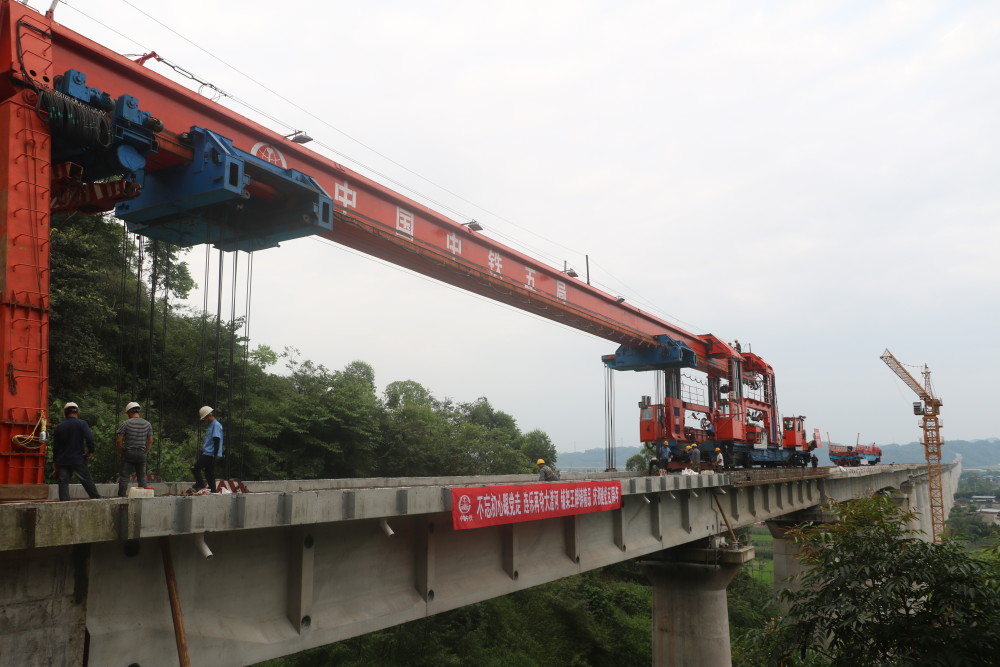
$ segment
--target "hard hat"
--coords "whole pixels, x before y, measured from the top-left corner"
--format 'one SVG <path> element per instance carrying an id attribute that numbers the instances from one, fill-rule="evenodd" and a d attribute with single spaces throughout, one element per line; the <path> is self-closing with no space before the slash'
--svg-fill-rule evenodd
<path id="1" fill-rule="evenodd" d="M 721 449 L 717 447 L 716 449 L 715 447 L 715 451 L 717 452 L 721 451 Z"/>
<path id="2" fill-rule="evenodd" d="M 125 413 L 127 414 L 133 411 L 140 411 L 140 406 L 137 402 L 132 402 L 128 403 L 125 407 Z"/>
<path id="3" fill-rule="evenodd" d="M 199 410 L 199 419 L 203 419 L 214 412 L 213 407 L 207 406 L 202 406 Z"/>
<path id="4" fill-rule="evenodd" d="M 64 411 L 71 409 L 78 409 L 78 405 L 74 402 L 66 402 L 63 407 Z"/>
<path id="5" fill-rule="evenodd" d="M 544 465 L 545 463 L 544 459 L 541 459 L 541 458 L 537 460 L 537 465 Z"/>

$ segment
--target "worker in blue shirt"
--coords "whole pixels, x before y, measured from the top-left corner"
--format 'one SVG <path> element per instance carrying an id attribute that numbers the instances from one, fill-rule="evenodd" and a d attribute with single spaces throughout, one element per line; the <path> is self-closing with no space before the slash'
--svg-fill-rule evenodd
<path id="1" fill-rule="evenodd" d="M 200 493 L 211 493 L 216 491 L 216 485 L 214 471 L 215 460 L 223 456 L 223 431 L 221 423 L 214 415 L 214 409 L 207 405 L 200 408 L 198 417 L 207 425 L 202 448 L 197 461 L 191 470 L 195 478 L 195 484 L 193 488 Z"/>
<path id="2" fill-rule="evenodd" d="M 93 434 L 87 422 L 79 418 L 79 408 L 75 402 L 67 402 L 64 406 L 64 419 L 54 430 L 52 447 L 53 453 L 53 462 L 58 482 L 59 496 L 60 501 L 70 501 L 69 482 L 74 473 L 91 499 L 96 499 L 101 497 L 97 490 L 87 464 L 95 451 L 95 442 Z"/>

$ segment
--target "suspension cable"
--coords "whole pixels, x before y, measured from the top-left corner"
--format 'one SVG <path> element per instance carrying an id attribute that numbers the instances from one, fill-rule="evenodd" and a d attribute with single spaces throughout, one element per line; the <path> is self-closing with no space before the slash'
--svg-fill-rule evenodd
<path id="1" fill-rule="evenodd" d="M 132 372 L 129 394 L 131 401 L 137 396 L 139 372 L 139 338 L 140 330 L 139 326 L 141 307 L 141 297 L 143 274 L 145 258 L 143 242 L 137 233 L 135 237 L 138 246 L 136 260 L 136 280 L 135 299 L 133 317 L 133 330 L 131 350 Z M 120 410 L 122 406 L 116 406 L 116 410 Z"/>
<path id="2" fill-rule="evenodd" d="M 199 357 L 199 393 L 198 400 L 204 404 L 206 393 L 205 387 L 207 360 L 207 332 L 208 300 L 211 258 L 211 246 L 206 243 L 205 248 L 203 291 L 203 301 L 201 315 L 201 329 Z M 195 456 L 197 457 L 201 434 L 201 424 L 199 424 L 194 444 L 195 450 Z"/>
<path id="3" fill-rule="evenodd" d="M 126 309 L 123 307 L 126 300 L 126 278 L 129 266 L 128 239 L 128 232 L 126 227 L 122 224 L 121 265 L 121 269 L 118 299 L 120 305 L 118 323 L 118 356 L 115 406 L 121 405 L 124 391 L 126 357 L 125 348 Z"/>
<path id="4" fill-rule="evenodd" d="M 122 233 L 120 253 L 120 276 L 117 307 L 118 313 L 118 347 L 117 374 L 115 388 L 115 403 L 112 414 L 116 414 L 123 404 L 123 397 L 126 390 L 126 381 L 128 357 L 127 348 L 127 333 L 128 321 L 126 304 L 130 300 L 127 294 L 127 278 L 130 272 L 131 263 L 130 240 L 127 228 L 122 224 Z M 114 459 L 116 451 L 112 448 L 107 448 L 100 458 L 108 463 L 111 470 L 118 470 L 119 467 Z"/>
<path id="5" fill-rule="evenodd" d="M 605 369 L 605 381 L 604 385 L 605 393 L 605 438 L 606 460 L 606 467 L 608 471 L 616 470 L 615 451 L 614 405 L 615 401 L 614 390 L 614 372 L 611 368 L 606 366 Z"/>
<path id="6" fill-rule="evenodd" d="M 159 239 L 154 239 L 152 246 L 153 257 L 151 271 L 149 297 L 148 351 L 148 368 L 146 380 L 146 389 L 143 407 L 148 411 L 151 405 L 152 387 L 156 366 L 154 362 L 154 342 L 156 299 L 157 285 L 159 278 Z M 151 418 L 153 413 L 147 412 Z"/>
<path id="7" fill-rule="evenodd" d="M 236 333 L 235 325 L 238 278 L 238 266 L 239 252 L 235 251 L 233 257 L 233 267 L 232 267 L 229 335 L 229 357 L 227 371 L 227 397 L 225 414 L 231 419 L 235 413 L 233 409 L 233 393 L 235 373 L 234 357 L 235 353 Z M 224 457 L 225 465 L 225 477 L 230 478 L 231 457 Z"/>
<path id="8" fill-rule="evenodd" d="M 166 255 L 167 265 L 164 271 L 163 310 L 161 319 L 160 354 L 161 359 L 166 359 L 167 325 L 170 313 L 169 302 L 171 269 L 174 263 L 170 261 L 169 246 Z M 166 410 L 167 397 L 164 387 L 165 373 L 161 372 L 158 376 L 159 381 L 158 386 L 157 417 L 161 426 L 156 440 L 157 444 L 156 461 L 156 474 L 162 480 L 161 464 L 162 460 L 162 437 L 164 430 L 162 426 L 162 417 Z"/>
<path id="9" fill-rule="evenodd" d="M 224 251 L 220 246 L 219 251 L 219 270 L 217 290 L 216 323 L 214 359 L 213 392 L 213 400 L 212 407 L 218 410 L 219 400 L 219 372 L 220 358 L 221 336 L 221 323 L 222 301 L 224 270 Z"/>
<path id="10" fill-rule="evenodd" d="M 254 254 L 250 251 L 248 255 L 245 302 L 244 338 L 241 391 L 242 402 L 239 423 L 239 479 L 243 479 L 244 475 L 245 447 L 245 426 L 247 398 L 247 382 L 249 363 L 250 335 L 251 306 L 252 296 L 253 266 Z"/>

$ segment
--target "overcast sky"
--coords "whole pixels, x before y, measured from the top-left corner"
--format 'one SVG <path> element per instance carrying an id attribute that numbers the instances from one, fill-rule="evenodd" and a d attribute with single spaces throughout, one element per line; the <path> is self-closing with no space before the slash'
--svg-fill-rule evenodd
<path id="1" fill-rule="evenodd" d="M 992 2 L 459 2 L 261 2 L 75 0 L 56 9 L 56 20 L 124 54 L 153 50 L 235 97 L 225 103 L 284 132 L 303 129 L 317 140 L 311 147 L 367 175 L 377 171 L 420 194 L 405 193 L 461 221 L 478 219 L 486 235 L 561 267 L 564 260 L 582 273 L 587 254 L 593 283 L 691 331 L 739 339 L 775 367 L 781 413 L 807 415 L 807 423 L 840 442 L 906 443 L 919 438 L 912 393 L 878 358 L 887 346 L 906 364 L 929 364 L 942 407 L 944 439 L 1000 437 L 993 394 L 1000 365 L 1000 187 L 1000 3 Z M 522 430 L 543 429 L 562 452 L 604 446 L 602 355 L 614 351 L 613 344 L 437 283 L 317 239 L 304 239 L 256 254 L 251 336 L 256 344 L 298 347 L 303 357 L 337 370 L 357 358 L 373 365 L 380 388 L 395 380 L 415 379 L 441 398 L 470 401 L 482 395 L 516 418 Z M 636 401 L 654 387 L 651 373 L 617 375 L 617 434 L 620 444 L 638 445 Z M 203 249 L 189 256 L 198 281 Z"/>

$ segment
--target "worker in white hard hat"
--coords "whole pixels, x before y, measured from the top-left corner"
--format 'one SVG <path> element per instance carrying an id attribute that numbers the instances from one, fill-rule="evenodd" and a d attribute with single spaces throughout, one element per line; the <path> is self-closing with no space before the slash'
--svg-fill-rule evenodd
<path id="1" fill-rule="evenodd" d="M 539 458 L 536 463 L 538 467 L 538 481 L 557 481 L 559 477 L 558 473 L 545 463 L 544 459 Z"/>
<path id="2" fill-rule="evenodd" d="M 200 493 L 211 493 L 216 491 L 216 486 L 214 470 L 215 461 L 223 456 L 224 449 L 223 444 L 223 431 L 221 423 L 215 416 L 213 408 L 207 405 L 199 408 L 199 417 L 206 425 L 206 429 L 202 449 L 196 462 L 191 470 L 195 478 L 194 490 Z"/>
<path id="3" fill-rule="evenodd" d="M 130 469 L 134 469 L 138 487 L 146 487 L 146 468 L 147 458 L 153 442 L 153 434 L 151 424 L 140 416 L 141 408 L 138 402 L 131 401 L 125 407 L 126 419 L 118 428 L 116 432 L 116 451 L 121 464 L 118 493 L 118 497 L 126 497 L 129 483 Z"/>
<path id="4" fill-rule="evenodd" d="M 87 422 L 79 418 L 79 406 L 74 402 L 66 402 L 63 409 L 65 418 L 54 430 L 52 442 L 54 468 L 58 483 L 60 501 L 70 501 L 69 482 L 74 473 L 90 498 L 96 499 L 101 497 L 97 490 L 87 464 L 92 457 L 95 450 L 95 442 L 93 434 Z"/>

